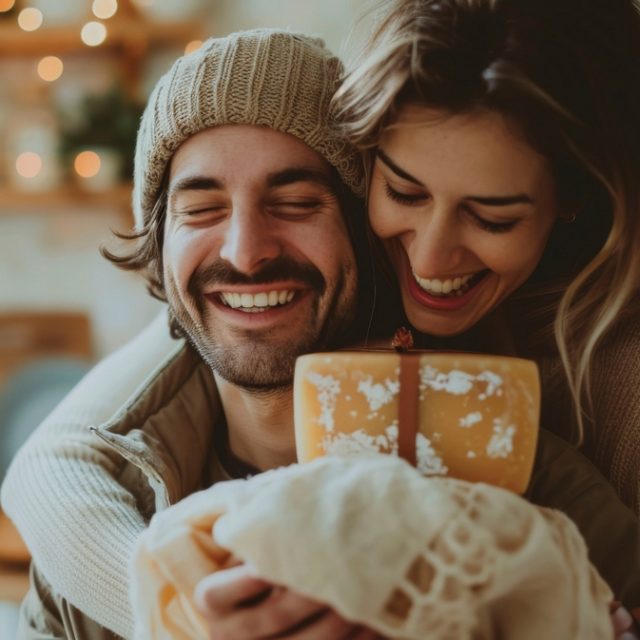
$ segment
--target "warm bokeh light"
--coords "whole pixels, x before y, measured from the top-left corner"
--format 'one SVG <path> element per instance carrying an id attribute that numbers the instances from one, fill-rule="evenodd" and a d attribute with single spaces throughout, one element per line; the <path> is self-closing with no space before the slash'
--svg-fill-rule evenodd
<path id="1" fill-rule="evenodd" d="M 24 152 L 17 157 L 15 166 L 19 175 L 25 178 L 34 178 L 39 174 L 42 168 L 42 159 L 37 153 L 31 152 Z"/>
<path id="2" fill-rule="evenodd" d="M 13 8 L 14 4 L 15 4 L 15 0 L 0 0 L 0 13 L 8 11 Z"/>
<path id="3" fill-rule="evenodd" d="M 95 22 L 89 22 L 84 25 L 81 31 L 81 38 L 84 43 L 89 46 L 97 46 L 103 43 L 107 35 L 107 28 L 101 23 L 93 21 Z"/>
<path id="4" fill-rule="evenodd" d="M 112 17 L 116 12 L 118 8 L 117 0 L 94 0 L 92 6 L 92 11 L 95 16 L 100 19 L 108 19 Z"/>
<path id="5" fill-rule="evenodd" d="M 77 155 L 74 161 L 74 169 L 79 176 L 83 178 L 91 178 L 95 176 L 100 172 L 101 162 L 99 155 L 92 151 L 83 151 Z"/>
<path id="6" fill-rule="evenodd" d="M 193 40 L 188 43 L 185 47 L 185 54 L 188 54 L 193 52 L 197 50 L 202 46 L 203 42 L 200 40 Z"/>
<path id="7" fill-rule="evenodd" d="M 61 59 L 55 56 L 47 56 L 40 60 L 37 67 L 37 72 L 41 79 L 50 82 L 52 82 L 60 78 L 63 72 L 63 63 Z"/>
<path id="8" fill-rule="evenodd" d="M 38 29 L 42 25 L 43 19 L 43 15 L 41 11 L 35 8 L 24 8 L 18 15 L 18 25 L 25 31 L 33 31 Z"/>

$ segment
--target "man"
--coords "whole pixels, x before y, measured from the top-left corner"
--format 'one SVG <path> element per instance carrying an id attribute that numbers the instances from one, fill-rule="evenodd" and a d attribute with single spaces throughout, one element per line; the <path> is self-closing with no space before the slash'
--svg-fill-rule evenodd
<path id="1" fill-rule="evenodd" d="M 356 291 L 363 293 L 362 244 L 366 236 L 360 211 L 350 203 L 364 191 L 357 156 L 344 142 L 331 121 L 329 103 L 341 71 L 339 63 L 315 39 L 283 33 L 257 30 L 207 42 L 200 51 L 180 59 L 154 89 L 140 127 L 134 180 L 135 249 L 129 256 L 111 258 L 123 267 L 145 272 L 153 294 L 168 301 L 171 328 L 192 344 L 168 346 L 157 329 L 101 367 L 57 412 L 60 422 L 48 432 L 57 449 L 43 438 L 24 449 L 3 489 L 3 503 L 14 520 L 21 520 L 25 512 L 44 510 L 63 523 L 66 534 L 51 543 L 46 527 L 20 527 L 35 557 L 32 589 L 23 606 L 20 638 L 112 638 L 131 634 L 132 616 L 126 599 L 127 569 L 135 539 L 153 513 L 214 482 L 288 464 L 295 460 L 291 402 L 292 369 L 298 354 L 354 341 L 362 327 Z M 272 638 L 294 628 L 291 638 L 370 638 L 372 632 L 354 626 L 321 605 L 254 578 L 241 566 L 217 574 L 197 592 L 216 638 Z M 562 502 L 543 465 L 533 484 L 547 502 L 572 509 L 569 498 Z M 32 505 L 23 496 L 30 477 L 19 471 L 37 459 L 38 475 L 48 479 Z M 105 420 L 91 435 L 79 430 L 87 414 Z M 603 489 L 590 504 L 595 509 L 613 493 Z M 151 368 L 142 388 L 131 388 Z M 573 464 L 550 448 L 561 464 Z M 568 497 L 574 475 L 567 473 Z M 603 483 L 592 479 L 585 491 Z"/>
<path id="2" fill-rule="evenodd" d="M 155 88 L 142 120 L 137 145 L 134 184 L 135 250 L 127 257 L 108 256 L 125 268 L 146 269 L 153 292 L 168 301 L 173 331 L 185 336 L 200 356 L 183 347 L 129 407 L 123 419 L 95 432 L 115 450 L 104 454 L 119 466 L 118 479 L 124 500 L 134 498 L 143 517 L 217 480 L 228 479 L 240 460 L 259 470 L 294 463 L 291 384 L 296 356 L 354 339 L 358 283 L 355 246 L 365 238 L 362 208 L 355 203 L 363 188 L 359 157 L 341 139 L 330 118 L 329 104 L 342 68 L 336 58 L 316 39 L 274 31 L 253 31 L 206 42 L 200 50 L 179 60 Z M 33 570 L 33 588 L 24 605 L 20 637 L 114 637 L 53 592 L 37 568 Z M 320 637 L 339 637 L 356 628 L 325 608 L 285 592 L 275 596 L 275 626 L 263 630 L 269 634 L 297 624 L 310 625 Z M 96 518 L 88 516 L 87 527 L 100 531 L 100 519 L 111 516 L 100 511 L 101 496 L 96 496 Z M 131 632 L 125 611 L 125 623 L 109 625 L 124 636 Z M 124 524 L 135 536 L 142 522 Z M 241 577 L 236 588 L 245 589 L 246 579 Z M 348 233 L 360 225 L 358 236 Z"/>

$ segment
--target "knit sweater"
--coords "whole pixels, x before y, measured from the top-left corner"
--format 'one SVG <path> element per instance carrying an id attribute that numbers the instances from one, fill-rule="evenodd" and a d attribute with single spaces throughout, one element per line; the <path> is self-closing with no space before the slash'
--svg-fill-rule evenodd
<path id="1" fill-rule="evenodd" d="M 640 515 L 640 322 L 637 316 L 630 316 L 618 324 L 596 352 L 592 369 L 591 388 L 592 406 L 587 408 L 584 444 L 581 450 L 598 468 L 613 486 L 620 497 L 636 514 Z M 552 376 L 551 372 L 560 368 L 559 360 L 549 358 L 539 361 L 542 381 L 542 426 L 573 442 L 576 433 L 573 403 L 563 377 Z"/>
<path id="2" fill-rule="evenodd" d="M 98 622 L 124 637 L 130 637 L 133 625 L 127 598 L 127 570 L 136 538 L 147 524 L 131 494 L 116 481 L 123 459 L 87 429 L 89 425 L 108 421 L 116 410 L 126 414 L 131 397 L 137 396 L 167 359 L 167 354 L 181 352 L 184 344 L 171 341 L 166 330 L 166 318 L 162 316 L 134 341 L 98 365 L 39 428 L 13 462 L 2 488 L 2 507 L 16 523 L 38 563 L 58 590 L 80 608 L 91 612 Z M 640 354 L 640 328 L 632 326 L 631 330 L 616 336 L 603 351 L 599 362 L 603 369 L 597 372 L 595 383 L 604 385 L 596 398 L 596 415 L 604 418 L 594 448 L 596 459 L 628 503 L 638 509 L 638 478 L 634 471 L 640 458 L 640 439 L 632 433 L 640 428 L 640 399 L 627 397 L 639 386 L 629 384 L 640 376 L 640 367 L 632 354 Z M 89 512 L 89 505 L 99 505 Z M 100 592 L 99 604 L 94 598 Z"/>
<path id="3" fill-rule="evenodd" d="M 87 426 L 107 422 L 118 408 L 127 406 L 170 353 L 178 353 L 184 345 L 168 336 L 166 315 L 162 314 L 136 338 L 101 362 L 82 380 L 38 428 L 15 457 L 5 477 L 1 494 L 2 508 L 15 523 L 38 565 L 44 568 L 58 590 L 83 610 L 93 612 L 97 621 L 123 637 L 130 637 L 134 629 L 128 598 L 127 577 L 129 562 L 137 537 L 147 525 L 132 496 L 114 480 L 122 463 L 122 458 L 89 430 Z M 87 506 L 93 503 L 100 506 L 88 513 Z M 96 607 L 95 593 L 100 593 L 100 604 Z"/>

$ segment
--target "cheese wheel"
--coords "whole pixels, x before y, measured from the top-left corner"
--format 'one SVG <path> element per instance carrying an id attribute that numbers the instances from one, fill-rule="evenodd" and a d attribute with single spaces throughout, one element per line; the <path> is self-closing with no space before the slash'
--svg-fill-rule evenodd
<path id="1" fill-rule="evenodd" d="M 294 414 L 298 461 L 305 462 L 324 455 L 348 455 L 363 452 L 377 452 L 401 455 L 426 475 L 450 476 L 470 481 L 482 481 L 522 494 L 526 490 L 532 470 L 537 442 L 540 405 L 540 386 L 537 366 L 534 362 L 517 358 L 465 353 L 369 351 L 345 351 L 304 355 L 297 359 L 294 384 Z"/>

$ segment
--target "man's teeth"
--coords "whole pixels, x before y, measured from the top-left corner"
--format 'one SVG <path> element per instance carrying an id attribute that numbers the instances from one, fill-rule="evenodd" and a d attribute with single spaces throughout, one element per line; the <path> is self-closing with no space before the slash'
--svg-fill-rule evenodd
<path id="1" fill-rule="evenodd" d="M 468 282 L 477 274 L 471 274 L 451 279 L 442 280 L 434 278 L 428 279 L 419 277 L 417 274 L 413 273 L 414 278 L 421 288 L 430 294 L 441 295 L 460 295 L 468 289 Z"/>
<path id="2" fill-rule="evenodd" d="M 286 304 L 292 301 L 296 293 L 290 290 L 275 291 L 261 292 L 256 294 L 223 292 L 219 294 L 219 298 L 225 305 L 235 309 L 239 309 L 247 311 L 263 311 L 270 307 L 274 307 Z"/>

